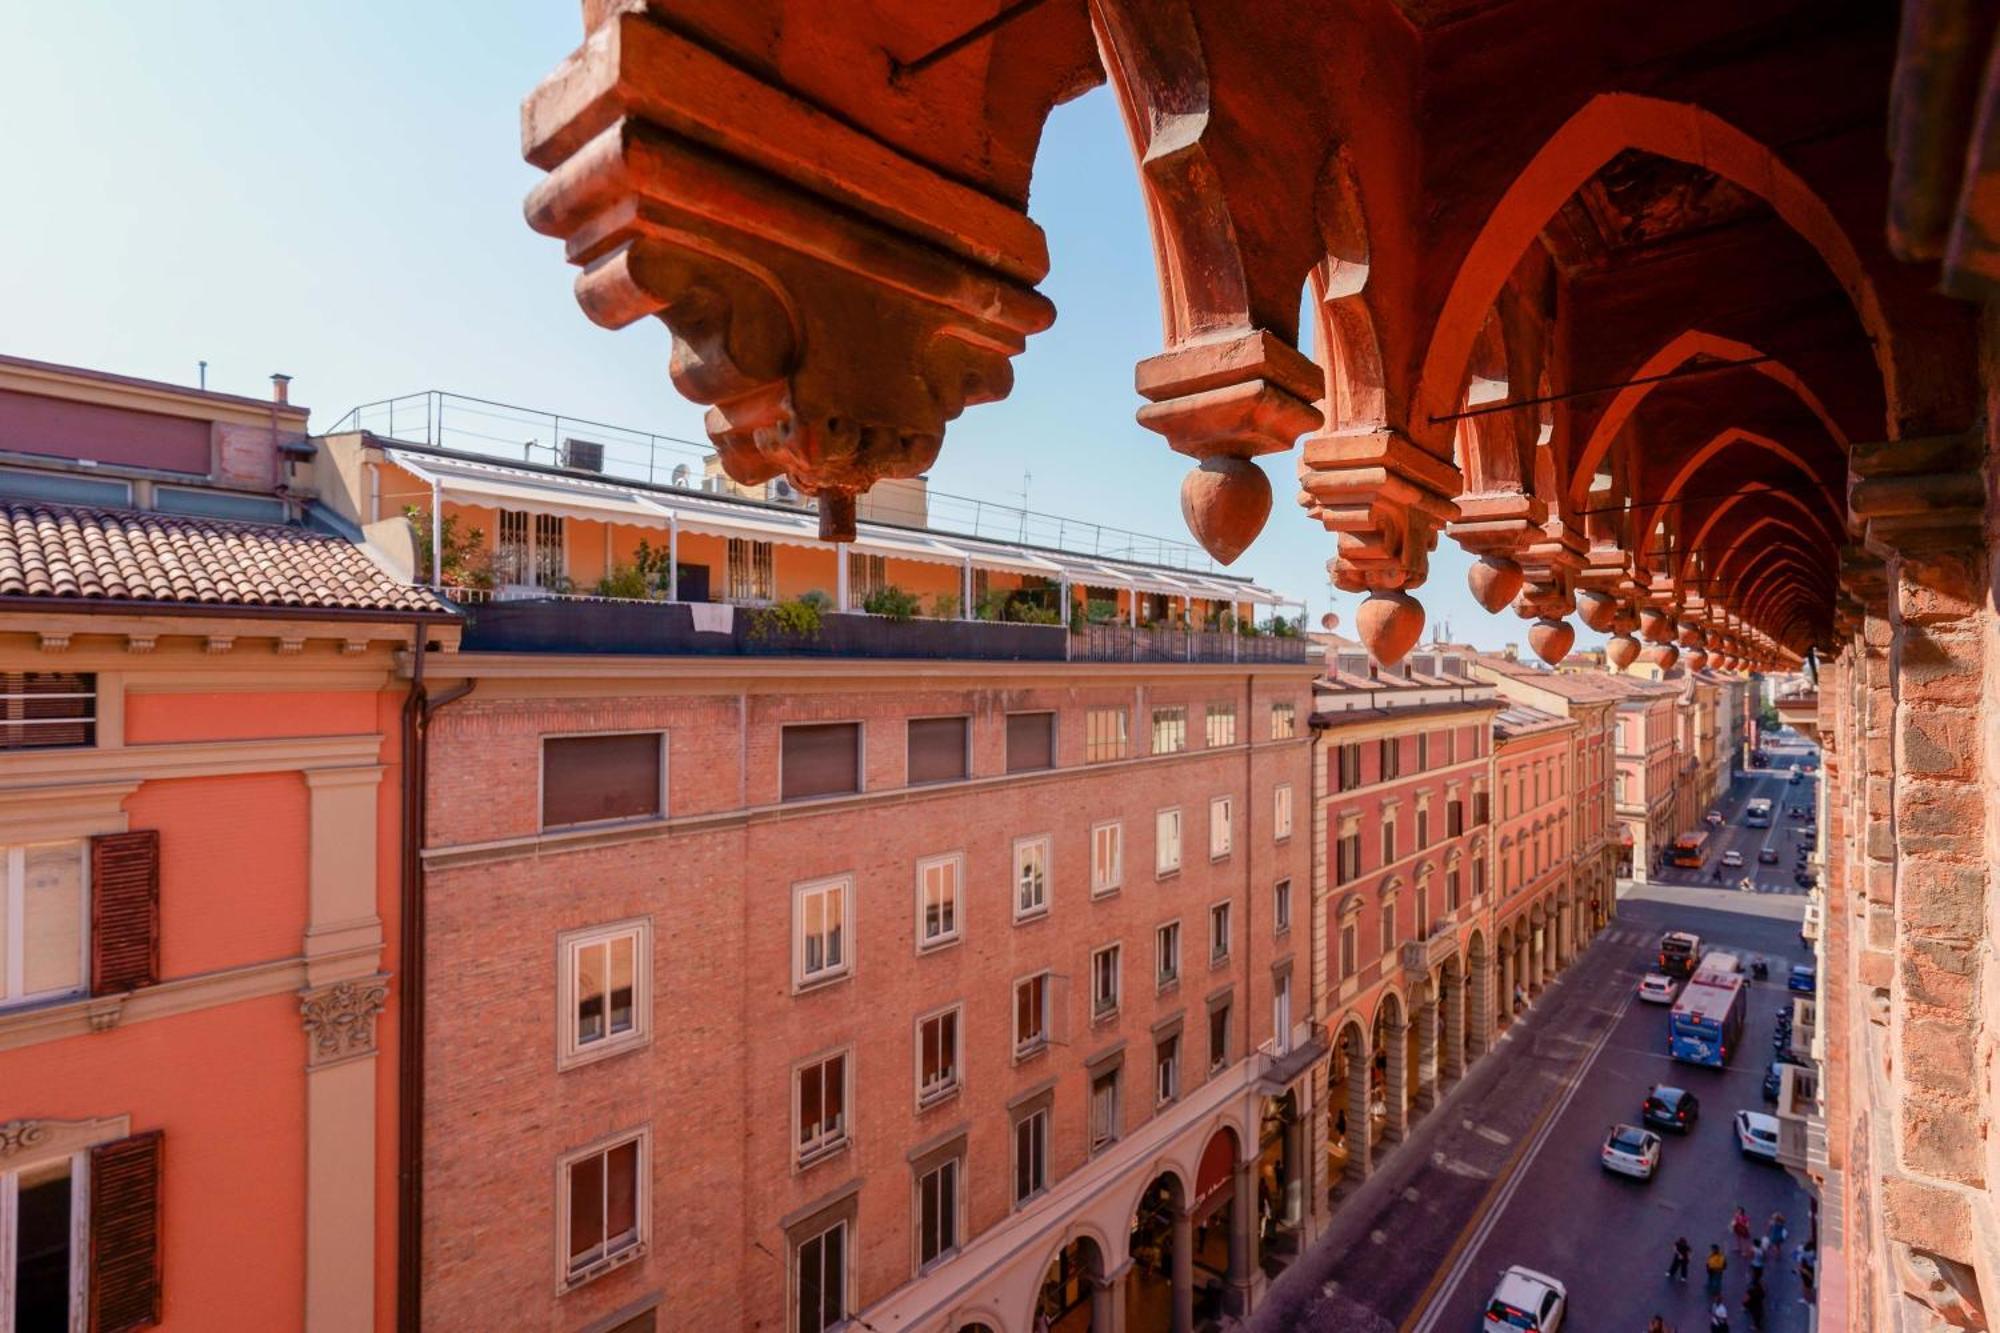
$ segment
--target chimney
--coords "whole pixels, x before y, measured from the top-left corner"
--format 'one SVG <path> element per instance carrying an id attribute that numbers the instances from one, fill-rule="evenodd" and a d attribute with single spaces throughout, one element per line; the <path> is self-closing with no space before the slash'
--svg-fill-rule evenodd
<path id="1" fill-rule="evenodd" d="M 283 373 L 273 373 L 271 377 L 273 402 L 280 405 L 289 404 L 288 387 L 292 377 Z"/>
<path id="2" fill-rule="evenodd" d="M 1502 654 L 1505 660 L 1509 662 L 1513 662 L 1518 661 L 1518 647 L 1515 643 L 1510 643 L 1505 646 Z"/>

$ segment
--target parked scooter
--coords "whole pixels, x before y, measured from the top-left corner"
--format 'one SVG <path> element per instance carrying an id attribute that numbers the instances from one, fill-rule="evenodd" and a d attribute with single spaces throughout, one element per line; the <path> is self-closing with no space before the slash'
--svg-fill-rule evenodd
<path id="1" fill-rule="evenodd" d="M 1753 979 L 1758 980 L 1768 979 L 1768 963 L 1762 955 L 1754 955 L 1750 961 L 1750 968 Z"/>

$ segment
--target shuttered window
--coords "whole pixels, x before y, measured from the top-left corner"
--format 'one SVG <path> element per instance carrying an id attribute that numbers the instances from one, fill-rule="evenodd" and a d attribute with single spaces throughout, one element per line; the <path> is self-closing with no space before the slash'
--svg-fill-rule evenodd
<path id="1" fill-rule="evenodd" d="M 969 719 L 965 717 L 913 718 L 908 721 L 908 783 L 915 784 L 965 780 L 968 775 L 968 749 Z"/>
<path id="2" fill-rule="evenodd" d="M 1009 773 L 1049 769 L 1055 766 L 1055 714 L 1051 712 L 1008 714 L 1007 721 L 1007 769 Z"/>
<path id="3" fill-rule="evenodd" d="M 835 723 L 785 726 L 781 733 L 781 798 L 786 801 L 861 791 L 861 723 Z"/>
<path id="4" fill-rule="evenodd" d="M 93 837 L 90 846 L 91 992 L 100 996 L 156 984 L 159 978 L 159 835 L 156 829 Z"/>
<path id="5" fill-rule="evenodd" d="M 91 674 L 29 672 L 0 673 L 0 750 L 93 746 L 95 742 L 96 678 Z"/>
<path id="6" fill-rule="evenodd" d="M 664 814 L 664 733 L 655 731 L 604 735 L 550 736 L 543 739 L 542 821 L 545 828 L 660 817 Z"/>
<path id="7" fill-rule="evenodd" d="M 161 1317 L 160 1179 L 163 1136 L 159 1130 L 92 1147 L 89 1156 L 89 1265 L 88 1280 L 89 1328 L 95 1333 L 120 1333 L 157 1324 Z"/>

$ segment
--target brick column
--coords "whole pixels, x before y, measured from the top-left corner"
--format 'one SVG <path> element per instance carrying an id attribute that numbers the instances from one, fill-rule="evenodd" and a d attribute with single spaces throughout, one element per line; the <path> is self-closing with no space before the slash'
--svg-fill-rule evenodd
<path id="1" fill-rule="evenodd" d="M 1463 969 L 1454 981 L 1448 982 L 1443 996 L 1444 1012 L 1444 1029 L 1442 1065 L 1443 1079 L 1453 1082 L 1463 1075 L 1465 1067 L 1467 980 Z"/>
<path id="2" fill-rule="evenodd" d="M 1418 1086 L 1415 1097 L 1417 1109 L 1428 1111 L 1435 1103 L 1438 1073 L 1438 1036 L 1439 1000 L 1434 994 L 1416 1012 L 1418 1044 L 1417 1066 Z"/>
<path id="3" fill-rule="evenodd" d="M 1482 1054 L 1491 1049 L 1494 1031 L 1493 1006 L 1493 965 L 1490 952 L 1470 961 L 1468 970 L 1471 1037 L 1470 1045 L 1476 1054 Z M 1493 946 L 1489 941 L 1486 949 L 1491 950 Z"/>
<path id="4" fill-rule="evenodd" d="M 1385 1088 L 1386 1120 L 1383 1136 L 1384 1142 L 1393 1144 L 1401 1141 L 1407 1129 L 1408 1093 L 1408 1071 L 1407 1066 L 1408 1022 L 1385 1024 L 1383 1038 L 1386 1048 Z"/>

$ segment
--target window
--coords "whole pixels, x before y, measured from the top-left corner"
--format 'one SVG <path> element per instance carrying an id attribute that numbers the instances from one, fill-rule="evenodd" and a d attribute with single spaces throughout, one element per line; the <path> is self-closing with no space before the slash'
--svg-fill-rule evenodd
<path id="1" fill-rule="evenodd" d="M 530 514 L 524 511 L 501 511 L 494 563 L 496 580 L 503 585 L 532 586 L 552 589 L 561 586 L 565 573 L 563 516 L 550 514 Z"/>
<path id="2" fill-rule="evenodd" d="M 1464 804 L 1461 799 L 1454 797 L 1447 802 L 1447 837 L 1456 838 L 1464 833 Z"/>
<path id="3" fill-rule="evenodd" d="M 1430 846 L 1429 825 L 1429 810 L 1427 802 L 1419 802 L 1416 811 L 1416 839 L 1415 846 L 1418 851 Z"/>
<path id="4" fill-rule="evenodd" d="M 1152 739 L 1151 754 L 1160 754 L 1180 752 L 1186 749 L 1186 707 L 1155 708 L 1152 712 Z"/>
<path id="5" fill-rule="evenodd" d="M 1015 919 L 1019 921 L 1046 914 L 1049 904 L 1049 868 L 1050 840 L 1045 836 L 1017 840 L 1014 845 Z"/>
<path id="6" fill-rule="evenodd" d="M 1274 1054 L 1282 1056 L 1289 1052 L 1291 1039 L 1291 977 L 1288 969 L 1274 975 L 1272 1005 Z"/>
<path id="7" fill-rule="evenodd" d="M 796 1250 L 796 1333 L 826 1333 L 842 1325 L 846 1317 L 848 1223 L 844 1218 L 823 1231 L 800 1242 Z"/>
<path id="8" fill-rule="evenodd" d="M 1428 884 L 1420 885 L 1415 895 L 1415 933 L 1414 938 L 1420 941 L 1428 938 L 1430 933 L 1429 898 Z"/>
<path id="9" fill-rule="evenodd" d="M 1296 705 L 1291 702 L 1278 702 L 1270 705 L 1270 738 L 1275 740 L 1293 738 L 1296 733 Z"/>
<path id="10" fill-rule="evenodd" d="M 1346 791 L 1362 786 L 1361 765 L 1362 752 L 1360 743 L 1348 743 L 1338 747 L 1336 754 L 1337 763 L 1336 790 Z"/>
<path id="11" fill-rule="evenodd" d="M 864 604 L 868 596 L 889 586 L 887 576 L 885 556 L 849 551 L 848 556 L 848 597 L 850 606 L 859 607 Z"/>
<path id="12" fill-rule="evenodd" d="M 1383 899 L 1381 906 L 1380 924 L 1381 928 L 1381 952 L 1385 957 L 1395 951 L 1398 936 L 1397 927 L 1397 908 L 1393 897 Z"/>
<path id="13" fill-rule="evenodd" d="M 842 1052 L 800 1066 L 795 1073 L 797 1135 L 797 1162 L 802 1166 L 815 1162 L 845 1146 L 847 1139 L 847 1055 Z"/>
<path id="14" fill-rule="evenodd" d="M 1397 831 L 1395 814 L 1393 810 L 1384 814 L 1381 827 L 1382 855 L 1382 864 L 1386 866 L 1397 860 Z"/>
<path id="15" fill-rule="evenodd" d="M 1035 712 L 1011 714 L 1006 717 L 1006 772 L 1011 773 L 1051 769 L 1055 766 L 1055 712 Z"/>
<path id="16" fill-rule="evenodd" d="M 1180 1036 L 1176 1032 L 1156 1042 L 1156 1102 L 1163 1106 L 1175 1100 L 1179 1093 Z"/>
<path id="17" fill-rule="evenodd" d="M 953 1096 L 959 1089 L 960 1049 L 959 1045 L 960 1007 L 956 1006 L 917 1020 L 917 1071 L 919 1108 L 928 1107 Z"/>
<path id="18" fill-rule="evenodd" d="M 89 910 L 83 842 L 72 841 L 0 847 L 0 948 L 0 1007 L 84 990 L 88 971 Z"/>
<path id="19" fill-rule="evenodd" d="M 650 922 L 640 921 L 566 933 L 559 940 L 562 1040 L 558 1063 L 565 1066 L 645 1042 L 649 1029 Z"/>
<path id="20" fill-rule="evenodd" d="M 1091 833 L 1092 843 L 1092 896 L 1111 893 L 1122 885 L 1122 823 L 1111 822 L 1094 826 Z"/>
<path id="21" fill-rule="evenodd" d="M 1120 1127 L 1119 1106 L 1119 1083 L 1120 1069 L 1115 1067 L 1093 1075 L 1091 1082 L 1090 1121 L 1090 1147 L 1093 1152 L 1100 1150 L 1117 1139 Z"/>
<path id="22" fill-rule="evenodd" d="M 782 800 L 788 801 L 862 791 L 862 726 L 859 722 L 791 725 L 781 727 L 780 779 Z"/>
<path id="23" fill-rule="evenodd" d="M 1233 836 L 1232 822 L 1233 810 L 1233 800 L 1227 795 L 1211 799 L 1209 824 L 1210 840 L 1210 855 L 1212 860 L 1227 857 L 1232 852 Z"/>
<path id="24" fill-rule="evenodd" d="M 1446 872 L 1446 904 L 1448 913 L 1456 913 L 1462 905 L 1461 871 L 1454 866 Z"/>
<path id="25" fill-rule="evenodd" d="M 1093 1018 L 1103 1018 L 1115 1013 L 1120 1003 L 1120 946 L 1114 944 L 1093 952 L 1091 962 Z"/>
<path id="26" fill-rule="evenodd" d="M 1232 904 L 1226 901 L 1212 906 L 1210 912 L 1211 961 L 1217 965 L 1228 961 L 1231 951 Z"/>
<path id="27" fill-rule="evenodd" d="M 565 1237 L 565 1283 L 574 1287 L 637 1256 L 644 1248 L 648 1217 L 647 1133 L 642 1131 L 565 1158 L 562 1167 L 561 1211 Z"/>
<path id="28" fill-rule="evenodd" d="M 623 820 L 661 818 L 664 814 L 666 749 L 664 732 L 647 732 L 544 737 L 542 744 L 542 827 L 555 828 Z"/>
<path id="29" fill-rule="evenodd" d="M 1473 800 L 1473 824 L 1477 827 L 1483 827 L 1489 822 L 1490 812 L 1489 795 L 1484 789 L 1474 791 Z"/>
<path id="30" fill-rule="evenodd" d="M 919 1265 L 927 1266 L 957 1249 L 960 1158 L 950 1157 L 920 1177 L 918 1182 L 919 1236 Z"/>
<path id="31" fill-rule="evenodd" d="M 1158 811 L 1156 818 L 1156 873 L 1161 876 L 1178 872 L 1182 862 L 1181 845 L 1182 823 L 1181 811 L 1177 808 Z"/>
<path id="32" fill-rule="evenodd" d="M 725 598 L 730 603 L 761 603 L 775 600 L 775 583 L 773 549 L 772 542 L 731 538 L 727 540 Z"/>
<path id="33" fill-rule="evenodd" d="M 963 857 L 960 853 L 921 860 L 917 865 L 917 938 L 920 951 L 957 941 L 960 935 L 960 888 L 963 876 Z"/>
<path id="34" fill-rule="evenodd" d="M 1416 737 L 1416 767 L 1419 772 L 1426 771 L 1429 766 L 1429 732 L 1420 732 Z"/>
<path id="35" fill-rule="evenodd" d="M 1156 980 L 1159 987 L 1164 988 L 1178 982 L 1180 975 L 1180 926 L 1178 922 L 1172 922 L 1156 928 Z"/>
<path id="36" fill-rule="evenodd" d="M 1223 1068 L 1229 1063 L 1229 1045 L 1231 1006 L 1227 997 L 1211 1003 L 1209 1010 L 1209 1067 L 1211 1074 Z"/>
<path id="37" fill-rule="evenodd" d="M 1274 839 L 1280 841 L 1287 839 L 1292 835 L 1293 816 L 1292 788 L 1290 784 L 1281 784 L 1274 789 L 1273 802 L 1273 817 Z"/>
<path id="38" fill-rule="evenodd" d="M 1354 976 L 1358 970 L 1358 930 L 1355 922 L 1351 919 L 1342 922 L 1340 932 L 1340 977 L 1343 979 Z"/>
<path id="39" fill-rule="evenodd" d="M 907 724 L 907 782 L 912 785 L 963 780 L 969 776 L 969 717 L 911 718 Z"/>
<path id="40" fill-rule="evenodd" d="M 1046 1045 L 1049 1038 L 1049 1005 L 1050 973 L 1043 972 L 1017 982 L 1015 988 L 1015 1007 L 1014 1038 L 1017 1057 L 1030 1054 Z"/>
<path id="41" fill-rule="evenodd" d="M 1237 716 L 1234 703 L 1226 704 L 1208 704 L 1206 711 L 1206 745 L 1210 748 L 1234 745 L 1236 741 L 1236 724 Z"/>
<path id="42" fill-rule="evenodd" d="M 795 890 L 795 984 L 800 987 L 810 986 L 846 974 L 850 965 L 845 923 L 851 879 L 843 877 L 799 885 Z"/>
<path id="43" fill-rule="evenodd" d="M 1361 836 L 1358 820 L 1346 827 L 1336 844 L 1336 857 L 1335 880 L 1336 884 L 1344 884 L 1359 876 L 1361 863 Z"/>
<path id="44" fill-rule="evenodd" d="M 1400 743 L 1398 738 L 1384 737 L 1378 743 L 1378 748 L 1381 780 L 1387 781 L 1400 776 Z"/>
<path id="45" fill-rule="evenodd" d="M 29 672 L 0 672 L 0 751 L 65 747 L 87 747 L 95 745 L 96 675 L 90 674 Z"/>
<path id="46" fill-rule="evenodd" d="M 1014 1126 L 1014 1201 L 1017 1205 L 1040 1193 L 1047 1186 L 1047 1151 L 1049 1112 L 1041 1108 L 1019 1119 Z"/>
<path id="47" fill-rule="evenodd" d="M 1122 707 L 1089 708 L 1086 715 L 1086 762 L 1096 762 L 1123 759 L 1128 756 L 1128 710 Z"/>

